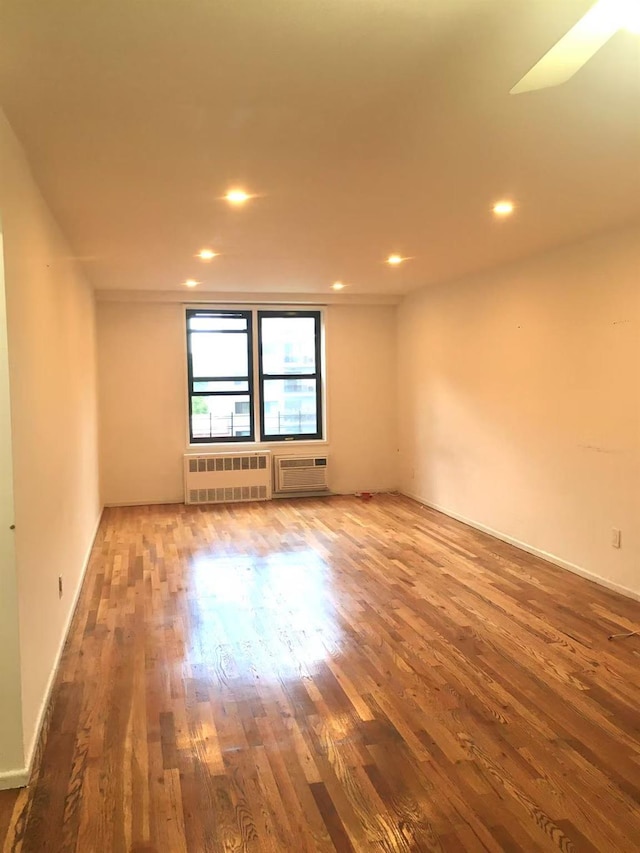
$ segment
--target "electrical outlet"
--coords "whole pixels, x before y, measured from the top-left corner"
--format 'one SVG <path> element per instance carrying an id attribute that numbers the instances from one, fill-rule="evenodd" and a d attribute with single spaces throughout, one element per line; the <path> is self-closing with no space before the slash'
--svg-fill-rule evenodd
<path id="1" fill-rule="evenodd" d="M 621 530 L 613 527 L 612 532 L 612 536 L 611 541 L 612 547 L 619 549 L 621 546 Z"/>
<path id="2" fill-rule="evenodd" d="M 58 576 L 58 588 L 59 598 L 61 598 L 63 594 L 63 580 L 62 576 Z"/>

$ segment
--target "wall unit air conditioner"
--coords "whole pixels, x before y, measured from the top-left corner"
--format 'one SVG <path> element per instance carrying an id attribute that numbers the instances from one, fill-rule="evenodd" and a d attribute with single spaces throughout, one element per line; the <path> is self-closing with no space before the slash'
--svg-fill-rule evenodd
<path id="1" fill-rule="evenodd" d="M 259 452 L 200 454 L 185 454 L 184 460 L 185 504 L 227 503 L 248 501 L 267 500 L 271 499 L 271 458 L 269 450 Z"/>
<path id="2" fill-rule="evenodd" d="M 275 483 L 274 492 L 281 494 L 287 494 L 317 492 L 328 492 L 327 476 L 328 472 L 328 460 L 326 456 L 318 457 L 307 457 L 281 456 L 274 459 L 274 477 Z"/>

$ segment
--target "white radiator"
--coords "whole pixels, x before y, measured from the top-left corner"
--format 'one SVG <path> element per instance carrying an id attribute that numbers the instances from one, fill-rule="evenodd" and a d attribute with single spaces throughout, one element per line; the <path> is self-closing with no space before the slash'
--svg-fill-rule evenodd
<path id="1" fill-rule="evenodd" d="M 269 450 L 258 452 L 202 454 L 186 454 L 184 460 L 185 504 L 225 503 L 262 500 L 269 500 L 271 496 L 271 458 Z"/>
<path id="2" fill-rule="evenodd" d="M 281 456 L 275 458 L 274 465 L 275 493 L 319 492 L 328 491 L 327 475 L 328 471 L 328 460 L 326 456 L 318 457 L 305 457 Z"/>

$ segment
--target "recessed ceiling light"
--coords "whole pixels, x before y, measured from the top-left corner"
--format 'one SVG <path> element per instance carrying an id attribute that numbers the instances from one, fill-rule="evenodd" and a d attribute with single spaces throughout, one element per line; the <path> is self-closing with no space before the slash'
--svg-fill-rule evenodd
<path id="1" fill-rule="evenodd" d="M 640 35 L 640 3 L 636 0 L 627 0 L 623 7 L 625 16 L 624 22 L 624 26 L 631 34 Z"/>
<path id="2" fill-rule="evenodd" d="M 341 290 L 345 288 L 345 284 L 339 281 L 335 281 L 331 286 L 332 289 L 337 290 Z"/>
<path id="3" fill-rule="evenodd" d="M 184 286 L 191 288 L 195 287 L 200 283 L 195 280 L 191 279 L 187 279 L 184 283 Z"/>
<path id="4" fill-rule="evenodd" d="M 514 210 L 514 205 L 512 201 L 506 200 L 500 200 L 494 204 L 493 211 L 496 216 L 503 217 L 508 216 L 512 214 Z"/>
<path id="5" fill-rule="evenodd" d="M 388 256 L 387 261 L 388 264 L 393 266 L 401 264 L 406 259 L 401 256 L 396 254 L 391 254 L 393 255 Z"/>
<path id="6" fill-rule="evenodd" d="M 202 249 L 198 254 L 199 258 L 204 261 L 211 260 L 219 254 L 210 249 Z"/>
<path id="7" fill-rule="evenodd" d="M 602 34 L 609 38 L 612 32 L 620 28 L 625 29 L 634 34 L 640 34 L 640 3 L 636 0 L 600 0 L 591 10 L 581 23 L 584 29 L 588 19 L 591 34 Z"/>
<path id="8" fill-rule="evenodd" d="M 226 194 L 225 198 L 230 204 L 237 205 L 241 205 L 248 201 L 252 196 L 243 190 L 238 188 L 229 190 Z"/>

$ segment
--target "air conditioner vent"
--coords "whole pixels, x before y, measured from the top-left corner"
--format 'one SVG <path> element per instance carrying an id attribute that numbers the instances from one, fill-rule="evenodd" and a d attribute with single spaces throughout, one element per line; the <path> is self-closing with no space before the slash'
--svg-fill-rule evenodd
<path id="1" fill-rule="evenodd" d="M 276 457 L 275 462 L 275 489 L 276 493 L 317 492 L 326 492 L 328 488 L 327 474 L 328 470 L 328 462 L 327 457 Z"/>

